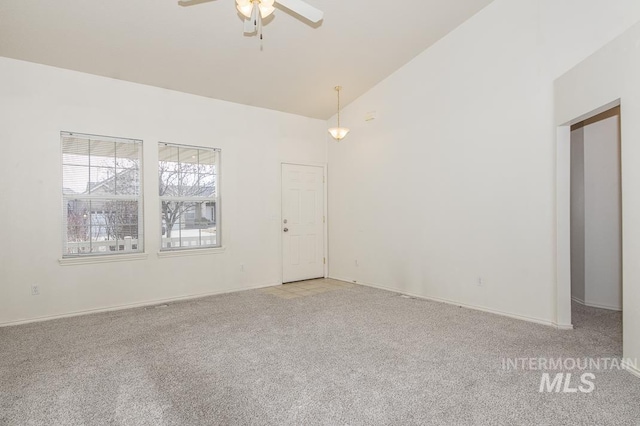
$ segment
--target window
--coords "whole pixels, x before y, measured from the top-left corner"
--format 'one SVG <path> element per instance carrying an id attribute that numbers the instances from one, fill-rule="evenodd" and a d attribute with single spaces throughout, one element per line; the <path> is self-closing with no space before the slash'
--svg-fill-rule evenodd
<path id="1" fill-rule="evenodd" d="M 74 257 L 88 255 L 104 255 L 143 252 L 143 228 L 141 182 L 141 165 L 142 141 L 62 132 L 61 137 L 62 151 L 64 236 L 63 241 L 63 257 Z"/>
<path id="2" fill-rule="evenodd" d="M 172 250 L 214 247 L 220 247 L 219 182 L 220 150 L 216 149 L 159 143 L 159 193 L 161 201 L 162 243 L 161 250 Z"/>

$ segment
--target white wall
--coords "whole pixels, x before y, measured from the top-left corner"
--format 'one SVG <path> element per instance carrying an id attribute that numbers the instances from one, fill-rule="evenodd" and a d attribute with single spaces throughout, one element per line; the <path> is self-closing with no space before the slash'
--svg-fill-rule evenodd
<path id="1" fill-rule="evenodd" d="M 584 137 L 584 125 L 571 131 L 571 161 L 570 165 L 571 181 L 571 192 L 570 196 L 571 210 L 571 294 L 574 299 L 583 304 L 585 300 L 585 182 L 584 159 L 585 154 Z"/>
<path id="2" fill-rule="evenodd" d="M 280 229 L 280 160 L 319 163 L 326 163 L 326 122 L 267 110 L 234 104 L 0 57 L 0 139 L 3 157 L 0 177 L 4 207 L 0 209 L 2 229 L 0 288 L 0 324 L 36 318 L 185 296 L 235 290 L 281 282 Z M 70 266 L 61 266 L 58 262 L 62 252 L 62 222 L 60 130 L 140 139 L 144 141 L 144 215 L 147 260 Z M 223 254 L 162 258 L 157 256 L 160 246 L 160 223 L 156 165 L 158 141 L 217 147 L 222 148 L 222 243 L 227 247 Z M 40 296 L 29 295 L 32 283 L 40 286 Z"/>
<path id="3" fill-rule="evenodd" d="M 436 299 L 564 326 L 565 318 L 557 318 L 556 265 L 555 137 L 553 80 L 624 31 L 640 19 L 640 3 L 635 0 L 604 1 L 600 0 L 497 0 L 453 32 L 343 110 L 343 124 L 353 130 L 343 142 L 329 144 L 330 171 L 330 275 Z M 368 111 L 377 111 L 378 119 L 366 123 L 363 118 Z M 477 286 L 479 276 L 483 278 L 483 286 Z"/>
<path id="4" fill-rule="evenodd" d="M 640 256 L 640 170 L 637 166 L 640 162 L 640 123 L 637 119 L 640 115 L 640 24 L 635 26 L 561 77 L 556 83 L 556 125 L 571 124 L 577 119 L 619 99 L 621 104 L 621 151 L 622 155 L 621 174 L 622 187 L 623 261 L 623 335 L 624 357 L 640 360 L 640 264 L 637 260 Z"/>
<path id="5" fill-rule="evenodd" d="M 614 116 L 588 125 L 584 128 L 585 217 L 585 304 L 592 306 L 618 310 L 622 310 L 622 266 L 620 168 L 619 133 L 618 128 L 619 116 Z"/>

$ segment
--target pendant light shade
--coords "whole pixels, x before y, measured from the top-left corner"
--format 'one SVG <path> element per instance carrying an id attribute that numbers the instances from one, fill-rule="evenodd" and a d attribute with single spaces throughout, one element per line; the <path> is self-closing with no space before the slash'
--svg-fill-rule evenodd
<path id="1" fill-rule="evenodd" d="M 335 140 L 339 141 L 346 137 L 350 130 L 350 129 L 340 126 L 340 92 L 342 88 L 341 86 L 336 86 L 335 89 L 337 92 L 338 99 L 337 118 L 337 127 L 330 128 L 328 130 L 331 135 Z"/>
<path id="2" fill-rule="evenodd" d="M 350 130 L 351 129 L 340 127 L 333 127 L 335 128 L 331 128 L 328 130 L 332 137 L 337 140 L 339 141 L 346 137 Z"/>

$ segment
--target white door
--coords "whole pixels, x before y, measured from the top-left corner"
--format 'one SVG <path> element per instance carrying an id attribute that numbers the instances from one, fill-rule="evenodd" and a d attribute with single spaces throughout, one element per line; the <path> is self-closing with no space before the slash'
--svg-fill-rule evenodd
<path id="1" fill-rule="evenodd" d="M 323 167 L 282 164 L 282 218 L 281 227 L 283 254 L 283 283 L 324 277 L 324 171 Z"/>

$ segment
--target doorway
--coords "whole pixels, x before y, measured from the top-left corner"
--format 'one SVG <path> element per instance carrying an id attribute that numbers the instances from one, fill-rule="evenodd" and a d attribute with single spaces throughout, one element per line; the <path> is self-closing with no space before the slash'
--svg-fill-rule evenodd
<path id="1" fill-rule="evenodd" d="M 282 163 L 282 214 L 281 223 L 283 274 L 283 283 L 287 283 L 325 277 L 325 225 L 326 221 L 325 210 L 325 169 L 321 166 L 290 164 Z"/>
<path id="2" fill-rule="evenodd" d="M 604 334 L 610 339 L 612 348 L 619 348 L 622 355 L 622 196 L 621 151 L 621 122 L 620 105 L 580 120 L 570 125 L 570 224 L 571 318 L 574 326 Z"/>
<path id="3" fill-rule="evenodd" d="M 620 107 L 618 106 L 571 126 L 570 150 L 571 154 L 571 204 L 570 208 L 571 220 L 571 297 L 573 302 L 587 307 L 622 311 L 622 207 L 621 184 Z"/>

